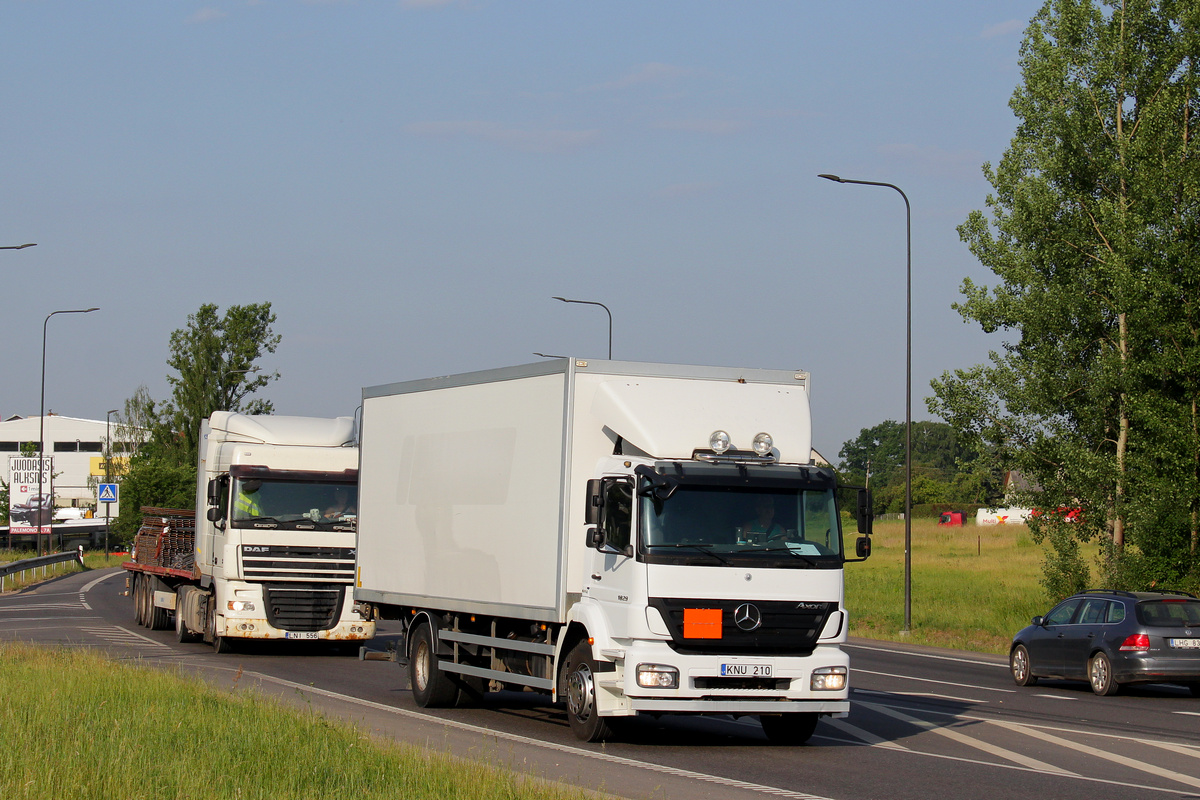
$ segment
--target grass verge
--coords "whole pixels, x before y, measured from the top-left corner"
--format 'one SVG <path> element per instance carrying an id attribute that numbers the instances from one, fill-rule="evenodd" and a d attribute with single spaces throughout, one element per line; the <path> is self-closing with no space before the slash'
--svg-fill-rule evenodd
<path id="1" fill-rule="evenodd" d="M 23 576 L 19 573 L 4 578 L 4 594 L 10 593 L 49 579 L 80 570 L 78 561 L 48 566 L 43 573 L 42 568 L 27 572 Z M 84 551 L 84 564 L 86 569 L 96 569 L 113 566 L 118 566 L 130 557 L 126 554 L 111 554 L 106 558 L 102 552 Z M 6 550 L 0 549 L 0 565 L 37 556 L 36 551 Z"/>
<path id="2" fill-rule="evenodd" d="M 168 800 L 172 798 L 378 798 L 414 800 L 453 798 L 557 800 L 588 797 L 582 790 L 547 783 L 503 769 L 374 739 L 351 726 L 310 713 L 298 712 L 256 694 L 229 695 L 171 672 L 120 664 L 95 653 L 0 643 L 0 680 L 6 702 L 0 703 L 0 727 L 8 744 L 0 750 L 0 795 L 25 800 L 109 800 Z"/>
<path id="3" fill-rule="evenodd" d="M 941 527 L 934 520 L 914 519 L 912 524 L 911 609 L 912 628 L 908 636 L 903 636 L 903 599 L 904 521 L 877 522 L 874 528 L 872 556 L 865 562 L 845 565 L 846 603 L 850 616 L 850 635 L 1005 654 L 1014 633 L 1029 623 L 1030 617 L 1047 612 L 1053 601 L 1040 584 L 1042 548 L 1034 544 L 1025 525 Z M 853 553 L 853 536 L 847 536 L 848 550 Z"/>

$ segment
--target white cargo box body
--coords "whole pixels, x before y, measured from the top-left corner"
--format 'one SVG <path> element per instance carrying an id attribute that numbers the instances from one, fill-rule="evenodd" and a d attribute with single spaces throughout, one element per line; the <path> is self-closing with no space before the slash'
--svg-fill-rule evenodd
<path id="1" fill-rule="evenodd" d="M 712 430 L 727 430 L 735 448 L 748 449 L 756 432 L 770 430 L 780 462 L 806 464 L 811 458 L 807 373 L 563 359 L 531 365 L 367 388 L 363 393 L 356 600 L 562 623 L 581 590 L 586 539 L 584 514 L 587 479 L 598 477 L 598 464 L 612 455 L 619 436 L 626 454 L 639 451 L 655 459 L 690 459 L 695 448 L 706 448 Z"/>

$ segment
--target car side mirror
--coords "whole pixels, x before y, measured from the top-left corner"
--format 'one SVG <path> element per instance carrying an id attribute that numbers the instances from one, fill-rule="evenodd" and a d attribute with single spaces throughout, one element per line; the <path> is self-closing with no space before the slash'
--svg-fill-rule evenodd
<path id="1" fill-rule="evenodd" d="M 1031 625 L 1035 626 L 1040 627 L 1044 626 L 1045 622 L 1045 618 L 1042 616 L 1034 616 L 1031 620 Z"/>

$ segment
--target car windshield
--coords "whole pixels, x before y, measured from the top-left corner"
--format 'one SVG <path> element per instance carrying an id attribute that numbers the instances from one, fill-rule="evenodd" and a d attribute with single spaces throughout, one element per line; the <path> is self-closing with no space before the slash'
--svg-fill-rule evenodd
<path id="1" fill-rule="evenodd" d="M 1200 627 L 1200 600 L 1179 598 L 1166 599 L 1140 602 L 1136 607 L 1137 615 L 1141 624 L 1151 627 Z"/>
<path id="2" fill-rule="evenodd" d="M 841 535 L 833 489 L 829 487 L 755 488 L 706 484 L 695 485 L 681 484 L 666 498 L 652 491 L 640 491 L 641 546 L 649 562 L 708 564 L 716 566 L 840 567 L 842 560 Z"/>
<path id="3" fill-rule="evenodd" d="M 266 528 L 354 530 L 356 520 L 357 484 L 326 481 L 268 480 L 253 479 L 234 479 L 232 499 L 232 525 L 236 528 Z"/>

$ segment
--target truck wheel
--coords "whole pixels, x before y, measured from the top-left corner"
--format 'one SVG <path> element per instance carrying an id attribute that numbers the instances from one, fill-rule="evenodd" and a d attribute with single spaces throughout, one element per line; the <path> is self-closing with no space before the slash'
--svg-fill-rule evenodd
<path id="1" fill-rule="evenodd" d="M 591 742 L 602 741 L 612 736 L 612 730 L 608 723 L 598 712 L 595 680 L 596 670 L 590 647 L 586 641 L 581 641 L 572 649 L 563 666 L 560 681 L 565 688 L 568 721 L 573 732 L 582 741 Z"/>
<path id="2" fill-rule="evenodd" d="M 782 745 L 802 745 L 813 735 L 818 719 L 818 713 L 789 713 L 776 715 L 761 715 L 759 719 L 764 733 L 773 744 Z"/>
<path id="3" fill-rule="evenodd" d="M 181 604 L 177 594 L 177 602 L 176 609 L 174 613 L 174 621 L 177 641 L 181 643 L 190 643 L 198 641 L 200 637 L 189 630 L 183 619 Z"/>
<path id="4" fill-rule="evenodd" d="M 437 658 L 431 629 L 428 624 L 420 624 L 413 633 L 409 661 L 409 680 L 414 699 L 418 706 L 425 708 L 451 707 L 456 704 L 459 693 L 459 686 L 437 666 Z"/>
<path id="5" fill-rule="evenodd" d="M 143 622 L 142 593 L 142 577 L 140 573 L 133 573 L 132 587 L 130 593 L 132 598 L 135 620 L 135 624 L 141 626 Z"/>
<path id="6" fill-rule="evenodd" d="M 154 605 L 154 591 L 164 591 L 170 589 L 158 577 L 150 577 L 146 585 L 147 626 L 152 630 L 167 630 L 171 627 L 170 612 L 166 609 Z"/>

